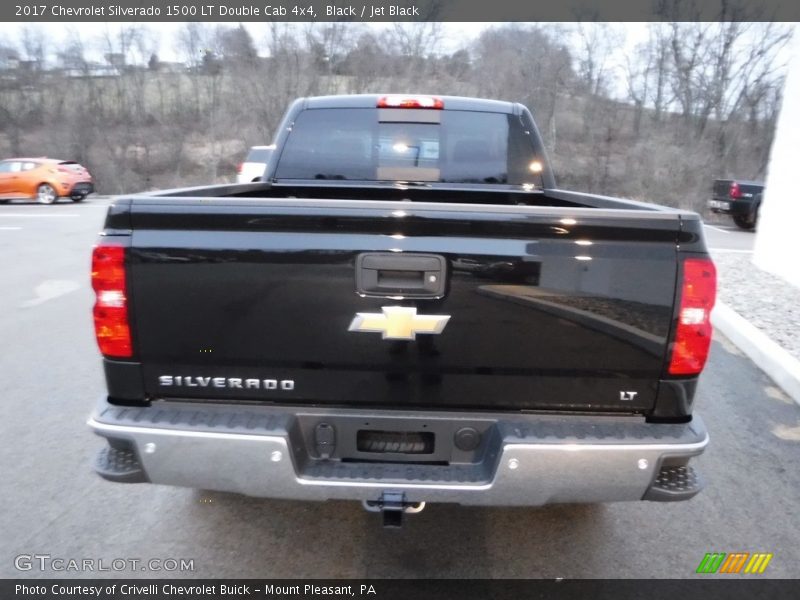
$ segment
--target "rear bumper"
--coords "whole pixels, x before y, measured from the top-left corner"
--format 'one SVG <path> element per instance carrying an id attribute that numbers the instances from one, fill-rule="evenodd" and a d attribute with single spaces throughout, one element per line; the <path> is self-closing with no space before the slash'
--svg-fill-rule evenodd
<path id="1" fill-rule="evenodd" d="M 94 186 L 92 182 L 78 182 L 71 186 L 69 186 L 67 192 L 63 195 L 67 196 L 80 195 L 85 196 L 89 194 L 94 192 Z"/>
<path id="2" fill-rule="evenodd" d="M 253 496 L 307 500 L 346 499 L 374 501 L 387 491 L 402 491 L 409 502 L 444 502 L 471 505 L 540 505 L 559 502 L 597 502 L 635 500 L 686 500 L 703 488 L 687 461 L 703 452 L 709 438 L 700 418 L 685 424 L 648 424 L 636 417 L 538 416 L 514 414 L 436 413 L 283 407 L 260 407 L 161 402 L 142 408 L 118 407 L 102 402 L 87 422 L 95 433 L 108 439 L 111 447 L 103 450 L 97 469 L 104 478 L 119 481 L 154 483 L 242 493 Z M 481 446 L 472 461 L 396 462 L 321 460 L 308 440 L 308 424 L 336 422 L 344 445 L 349 423 L 370 424 L 383 430 L 417 430 L 454 431 L 465 425 L 482 430 Z M 438 453 L 453 444 L 444 433 L 437 436 Z M 412 456 L 392 458 L 408 461 Z"/>
<path id="3" fill-rule="evenodd" d="M 752 212 L 754 200 L 750 198 L 735 199 L 737 200 L 723 199 L 712 199 L 707 202 L 709 210 L 715 213 L 726 214 L 736 216 L 744 216 L 748 215 Z"/>

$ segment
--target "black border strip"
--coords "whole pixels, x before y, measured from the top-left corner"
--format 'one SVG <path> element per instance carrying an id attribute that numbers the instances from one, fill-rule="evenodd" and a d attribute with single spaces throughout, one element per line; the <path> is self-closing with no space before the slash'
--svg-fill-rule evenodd
<path id="1" fill-rule="evenodd" d="M 796 598 L 798 581 L 765 579 L 760 575 L 746 575 L 723 579 L 701 578 L 685 580 L 485 580 L 350 580 L 160 579 L 117 580 L 111 579 L 49 579 L 37 580 L 7 579 L 0 581 L 0 597 L 4 600 L 23 598 L 31 600 L 58 600 L 92 598 L 99 600 L 127 600 L 144 598 L 148 600 L 203 600 L 260 598 L 349 600 L 353 598 L 381 600 L 441 600 L 446 597 L 462 600 L 531 600 L 535 599 L 604 600 L 674 600 L 678 597 L 682 600 L 787 600 Z M 297 593 L 267 594 L 267 585 L 284 590 L 297 586 Z M 336 586 L 349 586 L 351 592 L 329 593 Z M 125 586 L 134 587 L 139 593 L 123 593 Z M 181 587 L 186 593 L 177 593 Z M 221 593 L 224 585 L 227 593 Z"/>

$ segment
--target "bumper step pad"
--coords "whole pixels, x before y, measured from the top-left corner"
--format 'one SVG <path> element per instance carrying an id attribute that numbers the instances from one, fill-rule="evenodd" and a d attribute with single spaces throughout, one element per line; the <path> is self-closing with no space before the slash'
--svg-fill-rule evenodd
<path id="1" fill-rule="evenodd" d="M 95 464 L 95 471 L 102 477 L 107 480 L 120 483 L 142 483 L 148 481 L 135 453 L 129 449 L 123 449 L 106 446 L 98 453 Z"/>
<path id="2" fill-rule="evenodd" d="M 653 483 L 643 499 L 654 501 L 674 501 L 687 500 L 700 492 L 705 485 L 703 478 L 690 466 L 666 466 L 661 468 Z"/>

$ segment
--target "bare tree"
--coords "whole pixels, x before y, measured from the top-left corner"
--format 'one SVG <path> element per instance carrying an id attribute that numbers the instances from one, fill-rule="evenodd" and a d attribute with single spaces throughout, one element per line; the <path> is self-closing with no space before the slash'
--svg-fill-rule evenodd
<path id="1" fill-rule="evenodd" d="M 99 100 L 102 93 L 90 76 L 89 63 L 86 57 L 86 49 L 84 41 L 79 31 L 73 29 L 69 33 L 65 46 L 57 55 L 62 69 L 56 76 L 58 80 L 48 82 L 53 89 L 59 89 L 61 93 L 48 95 L 49 128 L 48 126 L 49 144 L 55 142 L 67 152 L 69 156 L 88 166 L 92 166 L 90 153 L 96 139 L 97 133 L 104 119 L 103 115 L 99 108 Z"/>
<path id="2" fill-rule="evenodd" d="M 219 28 L 219 35 L 222 55 L 226 62 L 234 65 L 245 66 L 252 66 L 258 57 L 254 42 L 251 35 L 245 27 L 241 24 L 237 28 Z"/>
<path id="3" fill-rule="evenodd" d="M 545 28 L 513 25 L 485 30 L 470 48 L 474 57 L 471 74 L 478 93 L 483 96 L 519 101 L 531 107 L 544 134 L 550 149 L 554 150 L 556 139 L 556 111 L 559 95 L 574 87 L 575 81 L 571 55 L 566 46 L 558 41 L 565 32 L 554 27 Z"/>
<path id="4" fill-rule="evenodd" d="M 699 91 L 700 74 L 703 68 L 704 52 L 709 37 L 711 25 L 707 23 L 675 23 L 670 24 L 669 42 L 670 46 L 672 68 L 670 72 L 671 78 L 670 84 L 672 93 L 679 106 L 684 119 L 688 124 L 695 113 Z"/>
<path id="5" fill-rule="evenodd" d="M 376 27 L 355 23 L 298 24 L 267 22 L 257 34 L 252 27 L 188 23 L 179 30 L 175 47 L 182 63 L 165 62 L 154 32 L 143 26 L 110 27 L 101 38 L 81 38 L 82 31 L 72 30 L 60 47 L 55 46 L 33 25 L 21 29 L 17 39 L 0 44 L 0 147 L 14 153 L 57 154 L 84 162 L 91 169 L 101 190 L 130 191 L 146 186 L 172 186 L 206 182 L 234 175 L 233 167 L 248 145 L 270 142 L 286 106 L 297 96 L 347 92 L 414 92 L 482 96 L 521 102 L 531 107 L 563 186 L 698 208 L 709 180 L 726 175 L 758 177 L 763 174 L 781 95 L 785 67 L 782 60 L 790 26 L 727 18 L 714 23 L 683 21 L 686 11 L 698 10 L 691 0 L 661 0 L 671 21 L 649 25 L 647 38 L 628 56 L 620 55 L 622 27 L 585 22 L 575 28 L 513 24 L 485 29 L 480 35 L 442 53 L 442 26 L 421 23 Z M 58 63 L 39 69 L 47 53 L 58 56 Z M 725 0 L 725 10 L 738 10 L 740 0 Z"/>
<path id="6" fill-rule="evenodd" d="M 340 72 L 348 54 L 355 46 L 355 39 L 364 29 L 357 24 L 337 23 L 318 24 L 314 23 L 308 25 L 305 31 L 305 42 L 311 55 L 311 61 L 316 72 L 327 79 L 321 87 L 324 93 L 334 93 L 338 91 L 339 84 L 333 77 Z"/>
<path id="7" fill-rule="evenodd" d="M 405 57 L 416 59 L 423 59 L 435 53 L 438 49 L 441 42 L 442 34 L 441 23 L 433 22 L 394 22 L 385 34 L 384 38 L 386 48 L 395 54 Z"/>
<path id="8" fill-rule="evenodd" d="M 375 33 L 364 31 L 359 34 L 353 47 L 348 52 L 341 67 L 341 72 L 348 74 L 345 91 L 349 93 L 364 93 L 370 90 L 376 91 L 381 86 L 379 82 L 390 76 L 393 61 L 379 41 Z"/>
<path id="9" fill-rule="evenodd" d="M 629 98 L 633 101 L 636 108 L 634 120 L 634 133 L 638 137 L 645 107 L 652 109 L 652 119 L 656 122 L 660 122 L 663 111 L 671 102 L 671 98 L 668 94 L 668 82 L 670 74 L 670 53 L 666 27 L 659 23 L 651 23 L 648 27 L 648 40 L 637 45 L 635 51 L 625 56 L 625 82 Z"/>
<path id="10" fill-rule="evenodd" d="M 608 23 L 588 23 L 582 22 L 577 24 L 575 31 L 577 39 L 577 74 L 587 93 L 597 95 L 608 95 L 614 78 L 612 55 L 624 44 L 625 38 L 624 32 L 616 26 Z"/>

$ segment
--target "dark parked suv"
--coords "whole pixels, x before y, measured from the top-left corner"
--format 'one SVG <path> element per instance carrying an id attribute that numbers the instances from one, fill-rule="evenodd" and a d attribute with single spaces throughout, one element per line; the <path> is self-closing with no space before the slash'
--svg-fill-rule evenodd
<path id="1" fill-rule="evenodd" d="M 719 179 L 714 181 L 712 199 L 708 201 L 708 207 L 713 212 L 731 215 L 736 225 L 742 229 L 750 230 L 755 228 L 764 189 L 764 184 L 760 182 L 730 179 Z"/>

